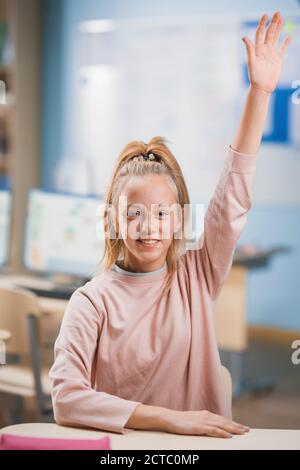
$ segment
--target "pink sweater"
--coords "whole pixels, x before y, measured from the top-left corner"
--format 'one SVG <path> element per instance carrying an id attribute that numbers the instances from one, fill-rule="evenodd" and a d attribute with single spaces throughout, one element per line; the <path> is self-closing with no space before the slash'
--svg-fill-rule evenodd
<path id="1" fill-rule="evenodd" d="M 59 424 L 90 427 L 121 433 L 125 432 L 125 424 L 139 403 L 165 407 L 176 410 L 198 410 L 205 409 L 231 418 L 231 406 L 226 397 L 220 360 L 215 335 L 212 311 L 214 303 L 231 268 L 234 251 L 239 237 L 245 226 L 252 199 L 252 184 L 256 167 L 257 156 L 238 153 L 229 146 L 227 159 L 216 189 L 206 212 L 204 226 L 204 234 L 198 241 L 196 248 L 181 255 L 169 294 L 159 301 L 166 270 L 162 270 L 149 276 L 132 276 L 112 270 L 101 273 L 76 290 L 67 305 L 60 332 L 55 344 L 55 361 L 50 372 L 50 377 L 53 381 L 52 395 L 55 418 Z"/>

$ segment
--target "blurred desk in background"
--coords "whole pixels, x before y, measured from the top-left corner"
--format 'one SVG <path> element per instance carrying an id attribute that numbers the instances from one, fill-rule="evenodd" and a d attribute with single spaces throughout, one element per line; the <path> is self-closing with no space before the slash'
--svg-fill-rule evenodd
<path id="1" fill-rule="evenodd" d="M 68 301 L 59 299 L 43 297 L 39 297 L 38 302 L 43 315 L 41 325 L 41 338 L 42 344 L 52 349 L 53 345 L 58 333 L 65 309 L 67 305 Z M 12 288 L 16 288 L 21 285 L 25 287 L 26 285 L 31 286 L 35 286 L 44 289 L 50 288 L 51 284 L 49 281 L 32 275 L 26 275 L 0 274 L 0 287 Z"/>
<path id="2" fill-rule="evenodd" d="M 287 253 L 291 252 L 291 248 L 286 246 L 278 246 L 273 248 L 267 249 L 260 249 L 253 245 L 245 245 L 235 251 L 233 261 L 233 266 L 243 266 L 249 269 L 263 268 L 269 265 L 271 261 L 273 255 Z"/>

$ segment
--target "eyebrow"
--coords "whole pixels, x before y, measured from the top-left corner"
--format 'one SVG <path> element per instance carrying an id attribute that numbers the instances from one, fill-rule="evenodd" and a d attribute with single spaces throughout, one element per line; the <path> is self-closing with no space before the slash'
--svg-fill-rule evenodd
<path id="1" fill-rule="evenodd" d="M 159 203 L 158 206 L 169 206 L 169 204 L 165 203 Z M 131 204 L 127 204 L 127 208 L 128 207 L 132 205 L 139 204 L 141 203 L 129 203 Z M 157 205 L 155 202 L 154 205 Z"/>

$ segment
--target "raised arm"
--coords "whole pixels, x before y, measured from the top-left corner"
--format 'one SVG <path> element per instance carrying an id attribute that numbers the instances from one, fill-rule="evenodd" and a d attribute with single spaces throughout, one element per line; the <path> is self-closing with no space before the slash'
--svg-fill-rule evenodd
<path id="1" fill-rule="evenodd" d="M 282 29 L 283 21 L 280 12 L 276 12 L 273 16 L 272 20 L 266 29 L 267 15 L 263 15 L 257 28 L 254 43 L 247 37 L 242 37 L 246 46 L 248 63 L 248 73 L 250 84 L 240 125 L 231 145 L 233 149 L 239 152 L 253 154 L 258 152 L 260 146 L 262 135 L 270 98 L 277 85 L 285 52 L 292 38 L 288 35 L 279 48 L 277 44 Z"/>
<path id="2" fill-rule="evenodd" d="M 200 283 L 204 279 L 211 298 L 215 300 L 219 293 L 231 268 L 234 251 L 238 240 L 247 222 L 247 215 L 252 203 L 252 189 L 256 165 L 257 156 L 261 140 L 270 97 L 276 87 L 279 77 L 284 53 L 290 42 L 290 36 L 285 39 L 281 47 L 277 48 L 277 43 L 283 23 L 281 13 L 275 13 L 269 26 L 265 29 L 267 18 L 265 14 L 261 19 L 255 35 L 255 45 L 248 37 L 243 38 L 247 48 L 248 64 L 248 71 L 250 84 L 242 117 L 238 130 L 228 150 L 228 155 L 224 168 L 205 215 L 203 236 L 199 241 L 195 249 L 188 251 L 184 258 L 192 275 L 198 278 Z"/>

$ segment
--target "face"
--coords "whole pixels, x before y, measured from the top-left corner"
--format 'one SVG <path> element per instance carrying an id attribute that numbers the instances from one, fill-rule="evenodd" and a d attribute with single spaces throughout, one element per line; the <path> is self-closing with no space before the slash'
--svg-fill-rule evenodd
<path id="1" fill-rule="evenodd" d="M 120 220 L 122 223 L 121 232 L 125 248 L 125 254 L 124 263 L 126 268 L 135 271 L 143 272 L 152 271 L 163 266 L 166 260 L 167 252 L 172 242 L 174 232 L 180 227 L 181 217 L 175 189 L 169 179 L 169 178 L 163 175 L 147 175 L 143 176 L 136 176 L 127 181 L 120 194 L 121 200 Z"/>

